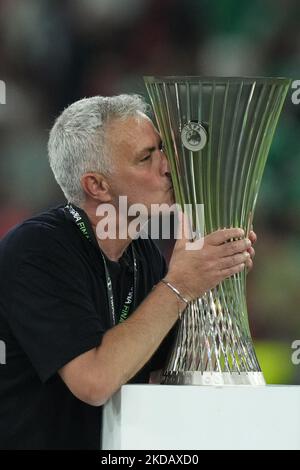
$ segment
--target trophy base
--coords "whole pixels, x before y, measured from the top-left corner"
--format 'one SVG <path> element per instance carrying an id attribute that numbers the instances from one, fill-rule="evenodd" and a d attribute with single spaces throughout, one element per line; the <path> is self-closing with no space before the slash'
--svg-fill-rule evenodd
<path id="1" fill-rule="evenodd" d="M 177 372 L 166 373 L 162 378 L 161 383 L 168 385 L 192 385 L 215 386 L 249 385 L 254 386 L 259 386 L 266 385 L 266 383 L 262 372 L 244 372 L 240 373 L 234 372 L 235 373 L 221 372 L 206 372 L 202 373 L 199 371 L 189 371 L 185 372 Z"/>

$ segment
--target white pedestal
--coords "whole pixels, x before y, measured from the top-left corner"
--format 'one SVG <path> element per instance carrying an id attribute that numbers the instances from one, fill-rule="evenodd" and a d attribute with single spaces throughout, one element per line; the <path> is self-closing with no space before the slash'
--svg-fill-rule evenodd
<path id="1" fill-rule="evenodd" d="M 103 417 L 102 448 L 110 450 L 135 449 L 154 450 L 191 450 L 214 449 L 300 449 L 300 386 L 264 386 L 260 387 L 242 386 L 213 387 L 193 386 L 125 385 L 104 407 Z"/>

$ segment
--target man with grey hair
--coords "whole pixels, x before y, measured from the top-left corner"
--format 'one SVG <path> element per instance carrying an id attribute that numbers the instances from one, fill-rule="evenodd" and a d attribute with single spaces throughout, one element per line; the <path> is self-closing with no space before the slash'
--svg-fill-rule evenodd
<path id="1" fill-rule="evenodd" d="M 151 372 L 163 366 L 170 343 L 170 333 L 189 300 L 199 297 L 224 279 L 252 265 L 254 250 L 240 228 L 219 230 L 205 237 L 202 249 L 186 251 L 184 237 L 176 242 L 168 268 L 153 240 L 130 236 L 129 231 L 123 236 L 101 236 L 98 225 L 104 220 L 115 223 L 117 235 L 120 224 L 132 221 L 132 216 L 121 211 L 120 198 L 126 196 L 128 207 L 138 203 L 150 211 L 152 204 L 173 205 L 174 199 L 170 171 L 159 134 L 147 114 L 147 107 L 141 98 L 135 95 L 121 95 L 108 98 L 98 96 L 81 100 L 66 108 L 56 121 L 50 133 L 49 144 L 49 161 L 55 177 L 67 200 L 66 204 L 29 219 L 9 232 L 0 244 L 0 271 L 3 279 L 0 308 L 0 328 L 7 347 L 6 365 L 1 368 L 0 397 L 0 447 L 12 449 L 96 449 L 100 447 L 101 407 L 122 385 L 129 382 L 147 382 Z M 255 233 L 250 238 L 255 242 Z"/>

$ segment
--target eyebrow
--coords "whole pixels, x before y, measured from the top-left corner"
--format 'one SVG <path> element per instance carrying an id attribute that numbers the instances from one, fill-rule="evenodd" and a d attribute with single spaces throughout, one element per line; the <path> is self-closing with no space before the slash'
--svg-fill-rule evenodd
<path id="1" fill-rule="evenodd" d="M 142 154 L 146 153 L 150 152 L 148 153 L 153 153 L 157 148 L 156 146 L 151 146 L 153 147 L 146 147 L 139 151 L 137 155 L 138 155 L 139 158 Z M 158 143 L 158 148 L 160 148 L 161 148 L 162 144 L 162 140 L 160 139 Z"/>

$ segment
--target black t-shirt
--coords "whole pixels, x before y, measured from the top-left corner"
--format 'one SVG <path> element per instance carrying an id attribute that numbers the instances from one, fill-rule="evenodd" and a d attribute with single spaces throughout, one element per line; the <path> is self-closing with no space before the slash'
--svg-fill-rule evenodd
<path id="1" fill-rule="evenodd" d="M 0 243 L 0 274 L 1 284 L 0 307 L 0 339 L 6 344 L 6 363 L 0 366 L 0 449 L 100 449 L 101 407 L 92 407 L 77 399 L 68 389 L 57 372 L 64 365 L 81 354 L 100 345 L 103 335 L 112 325 L 109 312 L 106 280 L 103 260 L 99 248 L 84 237 L 67 210 L 62 205 L 24 222 L 10 231 Z M 139 238 L 133 241 L 136 256 L 138 275 L 136 298 L 136 307 L 145 298 L 155 284 L 165 275 L 166 265 L 163 257 L 153 241 Z M 117 263 L 105 258 L 112 281 L 116 312 L 120 311 L 132 284 L 133 270 L 130 246 Z M 148 382 L 150 371 L 163 367 L 173 336 L 169 334 L 151 359 L 131 382 Z"/>

